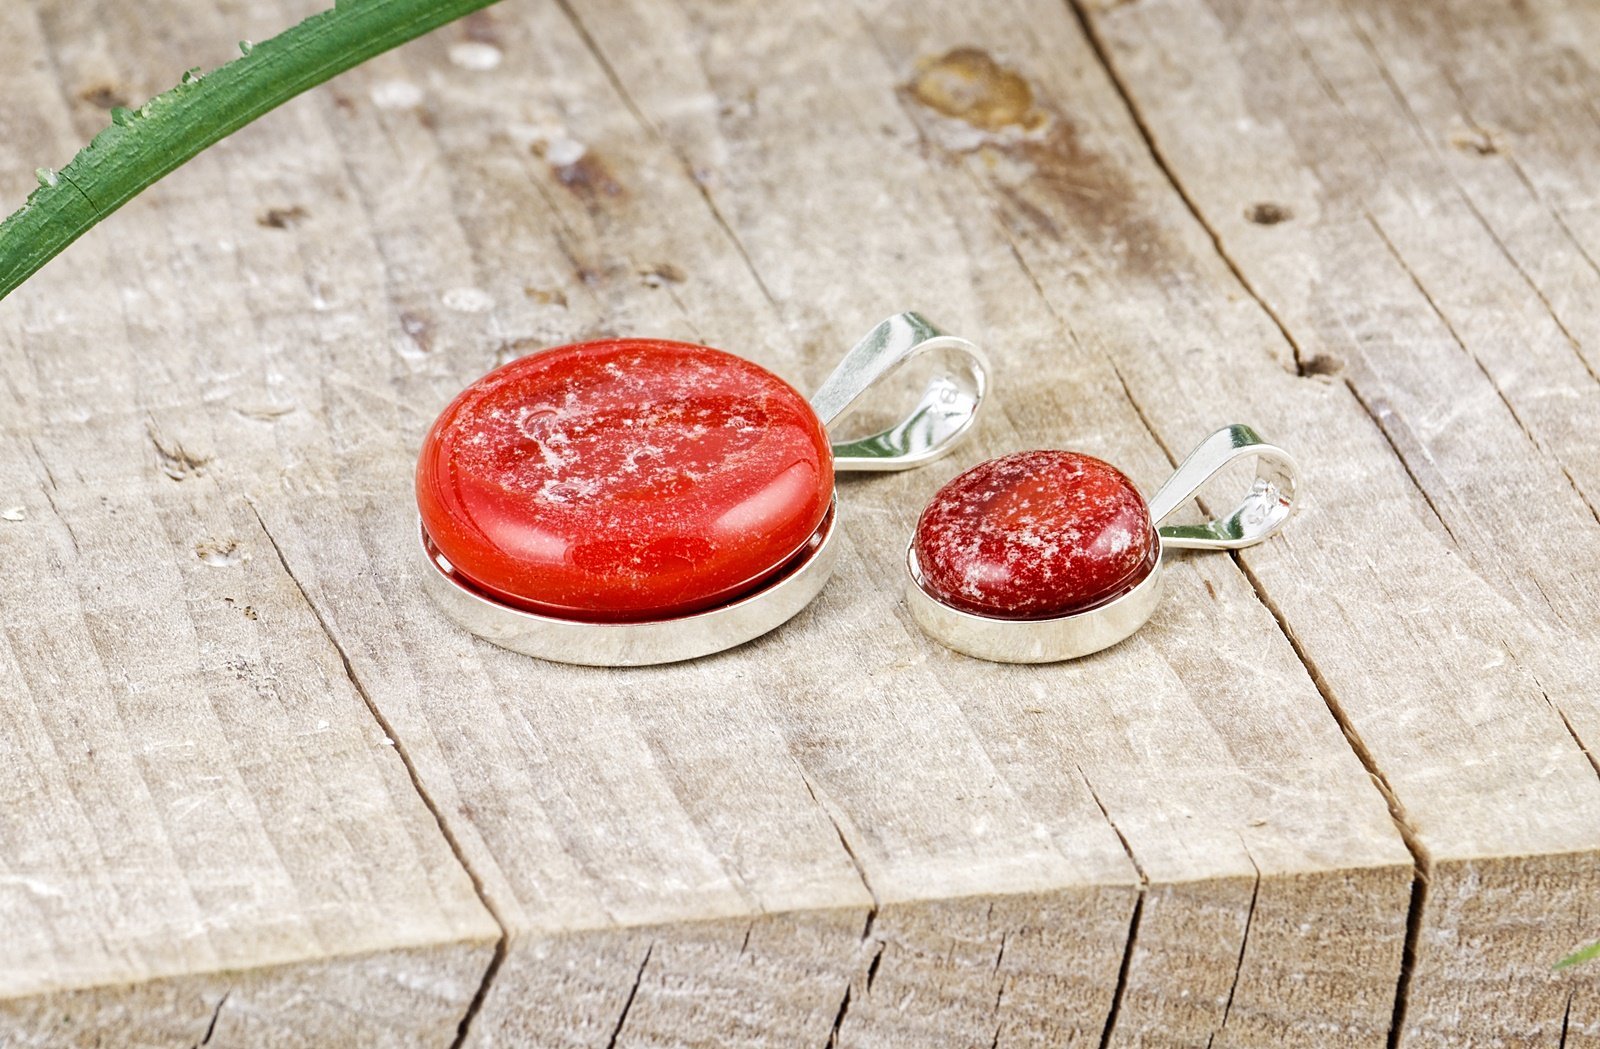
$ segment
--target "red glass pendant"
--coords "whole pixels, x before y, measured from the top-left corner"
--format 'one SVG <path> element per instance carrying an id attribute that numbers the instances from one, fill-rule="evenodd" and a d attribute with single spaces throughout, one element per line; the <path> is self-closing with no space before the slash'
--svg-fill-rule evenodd
<path id="1" fill-rule="evenodd" d="M 913 619 L 932 637 L 958 652 L 1001 663 L 1044 663 L 1078 658 L 1114 646 L 1139 629 L 1155 611 L 1162 594 L 1164 552 L 1174 550 L 1231 550 L 1251 546 L 1276 534 L 1292 515 L 1300 489 L 1298 467 L 1285 451 L 1262 440 L 1252 428 L 1237 424 L 1215 432 L 1197 446 L 1147 504 L 1127 476 L 1099 459 L 1063 451 L 1027 451 L 982 463 L 941 488 L 923 513 L 907 550 L 906 600 Z M 1255 479 L 1232 511 L 1197 524 L 1167 524 L 1166 520 L 1224 468 L 1243 459 L 1255 460 Z"/>
<path id="2" fill-rule="evenodd" d="M 1012 454 L 980 464 L 943 486 L 919 518 L 913 546 L 927 588 L 952 607 L 993 618 L 1026 619 L 1060 616 L 1096 607 L 1132 589 L 1155 569 L 1160 549 L 1146 502 L 1126 475 L 1101 460 L 1071 452 L 1042 450 Z"/>
<path id="3" fill-rule="evenodd" d="M 758 587 L 800 555 L 823 523 L 831 503 L 835 468 L 825 427 L 807 400 L 783 380 L 750 361 L 709 347 L 652 339 L 613 339 L 557 348 L 511 362 L 473 383 L 444 410 L 425 439 L 415 478 L 423 528 L 436 551 L 472 586 L 509 605 L 550 616 L 605 624 L 660 620 L 714 607 Z"/>
<path id="4" fill-rule="evenodd" d="M 841 546 L 833 486 L 835 471 L 877 472 L 910 469 L 948 453 L 971 430 L 987 388 L 987 364 L 976 346 L 939 330 L 917 313 L 904 311 L 878 324 L 847 352 L 809 401 L 776 376 L 745 359 L 709 347 L 652 339 L 614 339 L 556 348 L 512 362 L 475 382 L 445 408 L 425 438 L 415 477 L 421 530 L 414 548 L 420 584 L 447 618 L 480 639 L 521 654 L 559 662 L 614 667 L 670 663 L 725 651 L 777 628 L 804 610 L 829 581 Z M 831 442 L 827 431 L 864 404 L 883 378 L 918 357 L 934 365 L 920 396 L 901 419 L 882 431 Z"/>

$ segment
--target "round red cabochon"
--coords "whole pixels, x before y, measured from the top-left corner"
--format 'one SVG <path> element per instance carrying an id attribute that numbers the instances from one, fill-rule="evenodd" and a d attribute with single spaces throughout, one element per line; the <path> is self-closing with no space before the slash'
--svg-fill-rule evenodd
<path id="1" fill-rule="evenodd" d="M 1075 453 L 1045 450 L 1013 454 L 982 463 L 951 481 L 937 493 L 918 521 L 913 544 L 925 586 L 949 606 L 993 618 L 1016 619 L 1048 618 L 1087 610 L 1123 594 L 1147 577 L 1159 558 L 1158 542 L 1145 501 L 1128 477 L 1101 460 Z"/>
<path id="2" fill-rule="evenodd" d="M 513 605 L 562 618 L 618 622 L 667 618 L 713 607 L 752 589 L 788 564 L 822 524 L 832 499 L 833 465 L 826 430 L 806 400 L 789 384 L 755 364 L 717 349 L 662 340 L 616 339 L 556 348 L 511 362 L 473 383 L 442 412 L 425 439 L 417 468 L 417 495 L 423 526 L 438 551 L 473 585 Z"/>

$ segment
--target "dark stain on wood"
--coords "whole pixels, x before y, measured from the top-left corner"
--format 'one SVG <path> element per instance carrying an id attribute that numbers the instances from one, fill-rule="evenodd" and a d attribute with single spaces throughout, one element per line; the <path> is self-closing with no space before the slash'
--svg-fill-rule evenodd
<path id="1" fill-rule="evenodd" d="M 1325 353 L 1318 353 L 1301 362 L 1298 369 L 1299 374 L 1306 377 L 1331 376 L 1338 374 L 1344 369 L 1344 363 L 1338 357 Z"/>
<path id="2" fill-rule="evenodd" d="M 248 604 L 241 604 L 232 597 L 224 597 L 223 600 L 228 607 L 238 609 L 245 618 L 254 621 L 259 619 L 257 611 L 254 607 Z"/>
<path id="3" fill-rule="evenodd" d="M 487 10 L 479 10 L 465 17 L 461 24 L 466 40 L 488 44 L 504 48 L 493 13 Z"/>
<path id="4" fill-rule="evenodd" d="M 263 227 L 282 230 L 291 228 L 299 224 L 307 218 L 309 213 L 300 204 L 286 207 L 278 207 L 270 208 L 256 217 L 257 224 Z"/>
<path id="5" fill-rule="evenodd" d="M 641 271 L 641 278 L 648 287 L 660 287 L 664 284 L 681 284 L 686 280 L 686 276 L 680 268 L 670 263 L 660 263 Z"/>
<path id="6" fill-rule="evenodd" d="M 1062 227 L 1068 227 L 1127 273 L 1166 279 L 1175 249 L 1168 250 L 1162 225 L 1150 217 L 1151 212 L 1121 167 L 1084 143 L 1073 123 L 1056 114 L 1042 138 L 1025 140 L 1006 148 L 1024 164 L 1024 178 L 1004 196 L 1013 201 L 1025 196 L 1033 202 L 1034 210 L 1050 218 L 1034 224 L 1040 234 L 1056 240 L 1063 239 Z M 1034 212 L 1020 211 L 1025 218 Z"/>
<path id="7" fill-rule="evenodd" d="M 115 107 L 126 107 L 129 103 L 126 92 L 113 85 L 105 83 L 98 83 L 79 91 L 78 98 L 100 109 L 109 110 Z"/>
<path id="8" fill-rule="evenodd" d="M 1252 205 L 1245 210 L 1245 218 L 1253 224 L 1268 226 L 1280 224 L 1293 218 L 1293 212 L 1286 206 L 1270 202 L 1261 202 Z"/>
<path id="9" fill-rule="evenodd" d="M 1460 151 L 1478 156 L 1491 156 L 1500 154 L 1502 151 L 1495 133 L 1489 129 L 1478 126 L 1474 126 L 1452 134 L 1449 139 L 1451 146 Z"/>
<path id="10" fill-rule="evenodd" d="M 428 353 L 432 351 L 432 320 L 426 315 L 416 311 L 406 310 L 400 313 L 399 318 L 402 330 L 408 336 L 421 352 Z"/>
<path id="11" fill-rule="evenodd" d="M 1145 217 L 1147 209 L 1138 206 L 1135 189 L 1116 165 L 1085 144 L 1075 123 L 1046 103 L 1022 73 L 1003 65 L 988 53 L 972 47 L 959 47 L 920 65 L 917 73 L 900 91 L 912 104 L 911 113 L 930 111 L 943 118 L 954 119 L 981 133 L 972 141 L 965 140 L 971 131 L 951 131 L 936 124 L 926 127 L 928 144 L 945 148 L 946 154 L 974 156 L 982 163 L 978 173 L 1002 204 L 1002 218 L 1013 232 L 1059 241 L 1075 232 L 1134 270 L 1154 270 L 1162 253 L 1160 227 Z"/>
<path id="12" fill-rule="evenodd" d="M 540 288 L 532 286 L 525 286 L 523 290 L 525 296 L 536 303 L 543 305 L 555 305 L 566 308 L 568 302 L 565 292 L 558 288 Z"/>
<path id="13" fill-rule="evenodd" d="M 617 198 L 623 195 L 624 189 L 602 158 L 592 151 L 587 151 L 570 163 L 550 166 L 552 171 L 560 183 L 588 205 L 595 205 L 605 198 Z"/>
<path id="14" fill-rule="evenodd" d="M 152 423 L 147 423 L 146 431 L 148 439 L 156 453 L 158 466 L 163 474 L 172 480 L 181 482 L 203 473 L 204 469 L 213 461 L 212 457 L 190 452 L 178 441 L 164 439 Z"/>
<path id="15" fill-rule="evenodd" d="M 983 130 L 994 131 L 1009 127 L 1033 129 L 1042 125 L 1046 116 L 1035 107 L 1032 87 L 1022 75 L 1000 64 L 988 52 L 972 47 L 958 47 L 921 66 L 907 87 L 912 98 L 934 111 Z"/>

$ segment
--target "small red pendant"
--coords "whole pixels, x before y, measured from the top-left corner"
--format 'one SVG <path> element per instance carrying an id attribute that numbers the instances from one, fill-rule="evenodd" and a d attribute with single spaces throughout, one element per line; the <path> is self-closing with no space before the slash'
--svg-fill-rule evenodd
<path id="1" fill-rule="evenodd" d="M 800 554 L 828 514 L 833 488 L 833 459 L 824 425 L 802 394 L 754 363 L 713 348 L 661 340 L 616 339 L 556 348 L 511 362 L 472 384 L 444 410 L 426 437 L 417 468 L 417 494 L 424 530 L 438 552 L 472 585 L 509 604 L 546 615 L 596 622 L 633 622 L 674 617 L 718 605 L 758 586 Z"/>
<path id="2" fill-rule="evenodd" d="M 952 607 L 992 618 L 1021 620 L 1061 616 L 1097 607 L 1129 591 L 1153 571 L 1159 559 L 1159 543 L 1146 502 L 1126 475 L 1099 459 L 1071 452 L 1043 450 L 1008 455 L 978 465 L 942 487 L 920 517 L 914 537 L 914 551 L 927 588 Z"/>

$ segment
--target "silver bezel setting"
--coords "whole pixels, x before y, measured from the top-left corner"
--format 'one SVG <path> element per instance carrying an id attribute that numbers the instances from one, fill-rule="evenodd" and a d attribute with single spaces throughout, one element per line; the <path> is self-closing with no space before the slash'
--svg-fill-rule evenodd
<path id="1" fill-rule="evenodd" d="M 518 653 L 552 661 L 580 665 L 622 667 L 670 663 L 709 655 L 744 643 L 773 630 L 798 614 L 816 597 L 831 576 L 838 552 L 836 498 L 823 522 L 802 551 L 781 573 L 745 596 L 701 612 L 668 619 L 615 623 L 582 621 L 552 617 L 512 607 L 483 593 L 458 574 L 433 546 L 419 520 L 417 549 L 424 586 L 451 621 L 485 640 Z"/>
<path id="2" fill-rule="evenodd" d="M 946 604 L 925 588 L 913 545 L 908 545 L 906 556 L 908 579 L 905 590 L 909 610 L 920 627 L 940 643 L 964 654 L 995 662 L 1025 664 L 1055 662 L 1078 658 L 1115 645 L 1137 631 L 1152 615 L 1163 593 L 1161 556 L 1145 577 L 1131 589 L 1103 604 L 1067 615 L 1042 619 L 1001 619 L 968 612 Z"/>

